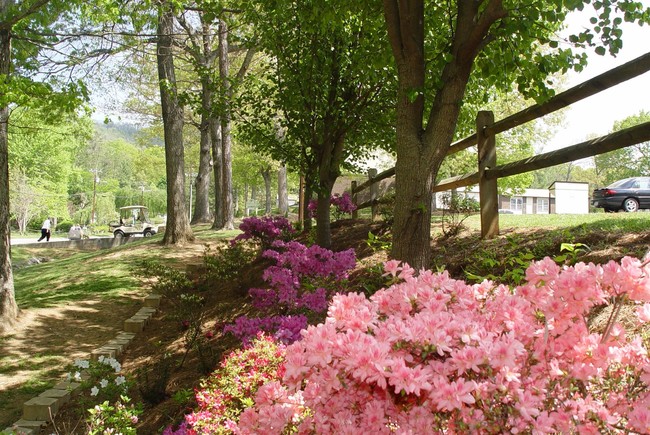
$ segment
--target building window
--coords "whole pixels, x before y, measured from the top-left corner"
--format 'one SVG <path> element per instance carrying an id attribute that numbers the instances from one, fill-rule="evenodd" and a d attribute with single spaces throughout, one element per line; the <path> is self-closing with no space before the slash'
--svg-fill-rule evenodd
<path id="1" fill-rule="evenodd" d="M 510 199 L 510 209 L 514 211 L 520 211 L 520 213 L 523 209 L 523 198 L 519 197 L 514 197 Z"/>
<path id="2" fill-rule="evenodd" d="M 540 214 L 549 213 L 549 200 L 546 198 L 538 198 L 537 201 L 537 213 Z"/>

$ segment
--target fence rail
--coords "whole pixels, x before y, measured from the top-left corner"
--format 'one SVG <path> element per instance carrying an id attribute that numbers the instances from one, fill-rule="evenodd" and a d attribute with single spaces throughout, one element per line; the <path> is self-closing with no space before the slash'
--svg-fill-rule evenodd
<path id="1" fill-rule="evenodd" d="M 492 112 L 479 112 L 477 116 L 477 132 L 452 144 L 448 150 L 447 156 L 478 144 L 478 171 L 441 180 L 434 186 L 433 192 L 441 191 L 478 184 L 480 192 L 481 220 L 481 232 L 483 237 L 493 237 L 499 233 L 496 180 L 500 178 L 527 172 L 590 157 L 650 140 L 650 122 L 632 127 L 591 140 L 507 164 L 496 166 L 496 135 L 553 112 L 633 78 L 650 71 L 650 52 L 582 83 L 549 99 L 545 102 L 531 106 L 515 114 L 494 123 Z M 395 168 L 391 168 L 379 174 L 369 174 L 369 179 L 358 186 L 353 181 L 352 196 L 356 204 L 357 194 L 368 188 L 372 188 L 379 182 L 394 175 Z M 371 199 L 358 206 L 359 209 L 371 206 L 376 207 L 379 200 L 371 194 Z M 373 219 L 377 216 L 373 208 Z"/>

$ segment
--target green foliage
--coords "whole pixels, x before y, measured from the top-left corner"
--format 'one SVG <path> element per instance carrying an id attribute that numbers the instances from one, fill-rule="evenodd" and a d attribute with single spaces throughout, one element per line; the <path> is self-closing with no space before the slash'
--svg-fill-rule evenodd
<path id="1" fill-rule="evenodd" d="M 376 235 L 370 231 L 366 240 L 366 244 L 375 252 L 382 251 L 389 252 L 392 246 L 392 237 L 388 234 L 381 235 L 381 234 Z"/>
<path id="2" fill-rule="evenodd" d="M 577 263 L 577 260 L 580 255 L 590 251 L 590 249 L 588 245 L 581 243 L 562 243 L 560 247 L 560 253 L 565 253 L 554 257 L 554 260 L 559 263 L 573 265 Z"/>
<path id="3" fill-rule="evenodd" d="M 194 391 L 191 389 L 178 389 L 172 396 L 172 400 L 182 407 L 184 407 L 193 399 L 194 395 Z"/>
<path id="4" fill-rule="evenodd" d="M 194 286 L 192 282 L 187 278 L 186 274 L 175 269 L 162 264 L 155 260 L 146 259 L 136 263 L 133 268 L 133 271 L 136 275 L 148 278 L 155 278 L 151 285 L 152 290 L 156 293 L 166 296 L 171 300 L 179 300 L 181 295 L 190 293 Z"/>
<path id="5" fill-rule="evenodd" d="M 120 399 L 112 404 L 108 400 L 88 410 L 89 414 L 87 421 L 89 435 L 100 435 L 114 433 L 118 433 L 124 435 L 136 435 L 136 425 L 138 421 L 138 415 L 142 414 L 142 409 L 133 405 L 128 405 L 130 401 L 129 397 L 121 395 Z"/>
<path id="6" fill-rule="evenodd" d="M 463 223 L 466 219 L 480 210 L 480 206 L 477 200 L 468 196 L 464 196 L 454 193 L 442 195 L 442 208 L 443 212 L 442 221 L 442 230 L 445 237 L 451 237 L 459 234 L 464 227 Z"/>
<path id="7" fill-rule="evenodd" d="M 238 128 L 240 138 L 253 145 L 257 151 L 268 155 L 305 175 L 310 188 L 329 197 L 330 181 L 339 175 L 346 162 L 367 160 L 372 148 L 392 148 L 394 111 L 386 109 L 393 106 L 396 85 L 394 72 L 389 62 L 390 53 L 381 15 L 373 4 L 330 1 L 318 4 L 294 2 L 290 0 L 260 2 L 239 2 L 243 19 L 254 26 L 258 38 L 257 45 L 263 53 L 259 60 L 264 65 L 247 85 L 250 92 L 242 95 L 238 106 L 242 108 L 243 123 Z"/>
<path id="8" fill-rule="evenodd" d="M 531 261 L 535 259 L 535 255 L 528 249 L 513 249 L 508 251 L 508 254 L 500 258 L 495 253 L 487 251 L 479 251 L 472 254 L 468 259 L 465 271 L 465 275 L 469 281 L 480 282 L 486 279 L 510 285 L 519 285 L 525 280 L 525 271 L 529 266 Z M 518 240 L 515 238 L 507 237 L 508 245 L 512 247 L 518 247 Z"/>
<path id="9" fill-rule="evenodd" d="M 69 220 L 65 220 L 57 223 L 56 231 L 67 233 L 74 224 L 75 223 Z"/>
<path id="10" fill-rule="evenodd" d="M 206 245 L 203 259 L 206 267 L 206 279 L 211 280 L 228 280 L 237 278 L 242 267 L 248 264 L 258 255 L 258 251 L 253 242 L 243 240 L 234 244 L 228 243 L 220 244 L 213 250 L 210 246 Z"/>
<path id="11" fill-rule="evenodd" d="M 646 141 L 635 145 L 606 153 L 594 157 L 596 171 L 600 177 L 600 182 L 598 187 L 606 186 L 617 180 L 634 176 L 646 175 L 650 173 L 650 141 Z M 630 116 L 622 120 L 615 123 L 612 130 L 614 132 L 650 121 L 650 112 L 642 111 L 639 114 Z"/>
<path id="12" fill-rule="evenodd" d="M 136 384 L 143 400 L 148 404 L 155 405 L 163 401 L 168 397 L 166 391 L 171 376 L 173 361 L 172 356 L 164 352 L 162 355 L 158 355 L 156 360 L 151 364 L 144 367 L 140 367 L 136 372 Z"/>

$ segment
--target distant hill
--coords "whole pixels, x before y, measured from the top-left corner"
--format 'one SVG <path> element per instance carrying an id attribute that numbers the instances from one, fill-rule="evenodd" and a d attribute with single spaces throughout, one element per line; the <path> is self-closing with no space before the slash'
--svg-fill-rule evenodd
<path id="1" fill-rule="evenodd" d="M 122 139 L 127 142 L 132 143 L 136 143 L 136 137 L 140 131 L 140 127 L 132 124 L 111 122 L 107 123 L 99 122 L 95 122 L 95 130 L 99 133 L 104 136 L 107 141 Z"/>

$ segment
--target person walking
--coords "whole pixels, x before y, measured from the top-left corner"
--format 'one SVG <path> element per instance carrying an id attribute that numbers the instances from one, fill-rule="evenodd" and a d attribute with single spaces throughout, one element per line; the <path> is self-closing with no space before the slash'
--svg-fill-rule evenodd
<path id="1" fill-rule="evenodd" d="M 49 217 L 44 220 L 44 221 L 42 225 L 41 232 L 41 236 L 38 240 L 38 243 L 39 242 L 45 238 L 47 242 L 49 242 L 51 234 L 51 222 Z"/>

